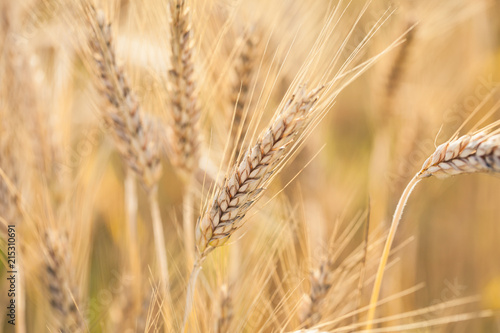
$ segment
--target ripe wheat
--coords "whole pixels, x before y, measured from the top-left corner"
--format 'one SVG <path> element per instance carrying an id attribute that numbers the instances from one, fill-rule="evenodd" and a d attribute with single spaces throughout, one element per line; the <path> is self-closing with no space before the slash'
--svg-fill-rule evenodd
<path id="1" fill-rule="evenodd" d="M 71 280 L 71 255 L 66 237 L 53 230 L 48 230 L 45 236 L 44 245 L 46 253 L 45 256 L 45 270 L 47 278 L 47 286 L 50 304 L 54 314 L 58 332 L 73 332 L 77 333 L 86 331 L 86 325 L 78 307 L 78 299 L 75 286 Z"/>
<path id="2" fill-rule="evenodd" d="M 424 178 L 432 176 L 439 178 L 468 173 L 487 172 L 500 172 L 500 134 L 493 135 L 489 135 L 485 132 L 480 132 L 473 135 L 465 135 L 459 138 L 445 143 L 437 147 L 435 152 L 426 160 L 417 176 L 419 178 Z"/>
<path id="3" fill-rule="evenodd" d="M 287 148 L 292 142 L 298 132 L 302 130 L 307 121 L 308 115 L 318 99 L 321 88 L 315 89 L 307 92 L 305 85 L 300 87 L 294 96 L 289 100 L 272 125 L 260 135 L 255 145 L 244 153 L 240 163 L 235 165 L 227 176 L 223 186 L 214 194 L 211 205 L 205 210 L 196 227 L 196 243 L 199 257 L 202 261 L 213 249 L 226 243 L 230 236 L 242 225 L 244 216 L 259 198 L 275 172 L 281 160 L 289 152 Z"/>
<path id="4" fill-rule="evenodd" d="M 118 148 L 127 164 L 136 174 L 138 178 L 147 190 L 151 191 L 156 185 L 161 175 L 161 167 L 157 142 L 153 141 L 139 104 L 130 87 L 123 69 L 118 67 L 113 44 L 111 24 L 106 23 L 104 13 L 96 11 L 93 7 L 89 7 L 88 17 L 93 33 L 90 43 L 102 86 L 102 92 L 110 104 L 104 115 L 106 120 L 111 124 Z"/>
<path id="5" fill-rule="evenodd" d="M 197 103 L 196 87 L 194 79 L 194 53 L 190 12 L 190 8 L 186 5 L 184 0 L 178 0 L 170 3 L 171 21 L 171 68 L 169 75 L 173 90 L 171 94 L 171 107 L 173 119 L 170 143 L 174 152 L 172 159 L 175 165 L 189 177 L 197 167 L 198 161 L 199 138 L 198 121 L 200 116 L 200 112 Z"/>

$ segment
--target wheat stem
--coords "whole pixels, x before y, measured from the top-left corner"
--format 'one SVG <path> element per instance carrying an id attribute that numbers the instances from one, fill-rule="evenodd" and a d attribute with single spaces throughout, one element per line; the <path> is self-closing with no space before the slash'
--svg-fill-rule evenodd
<path id="1" fill-rule="evenodd" d="M 134 174 L 131 169 L 127 168 L 126 175 L 124 183 L 125 193 L 125 204 L 127 215 L 127 222 L 130 235 L 130 239 L 134 244 L 137 240 L 137 236 L 136 238 L 137 230 L 137 210 L 138 206 L 137 199 L 137 192 L 136 179 Z"/>
<path id="2" fill-rule="evenodd" d="M 183 322 L 183 331 L 187 333 L 187 329 L 188 319 L 193 305 L 196 283 L 197 279 L 200 272 L 202 268 L 202 263 L 206 257 L 198 256 L 196 260 L 193 265 L 193 268 L 191 272 L 187 287 L 186 301 Z"/>
<path id="3" fill-rule="evenodd" d="M 161 289 L 165 289 L 168 295 L 170 289 L 168 269 L 167 260 L 166 249 L 164 237 L 164 233 L 159 207 L 157 197 L 157 190 L 155 187 L 149 194 L 149 198 L 150 210 L 152 218 L 153 225 L 153 229 L 155 241 L 155 247 L 157 258 L 159 264 L 161 280 Z"/>
<path id="4" fill-rule="evenodd" d="M 194 208 L 193 191 L 191 182 L 186 184 L 184 196 L 183 201 L 183 221 L 184 243 L 186 248 L 187 262 L 187 267 L 191 266 L 194 260 L 195 247 L 194 236 L 195 229 L 194 226 L 194 215 L 193 206 Z"/>
<path id="5" fill-rule="evenodd" d="M 416 177 L 415 175 L 409 183 L 401 196 L 395 211 L 387 238 L 382 254 L 377 272 L 375 281 L 371 296 L 367 320 L 368 323 L 366 329 L 368 330 L 372 329 L 372 324 L 374 317 L 377 303 L 379 295 L 384 272 L 394 238 L 406 204 L 409 197 L 415 187 L 421 179 Z"/>
<path id="6" fill-rule="evenodd" d="M 18 255 L 17 262 L 18 260 L 18 279 L 16 282 L 16 288 L 17 288 L 16 292 L 17 296 L 16 299 L 17 305 L 16 314 L 17 318 L 16 323 L 16 333 L 26 333 L 26 304 L 25 286 L 26 286 L 24 274 L 23 260 L 21 251 L 19 251 L 17 255 Z"/>
<path id="7" fill-rule="evenodd" d="M 130 267 L 132 272 L 135 272 L 140 269 L 139 266 L 137 228 L 137 216 L 138 202 L 137 193 L 136 178 L 134 173 L 131 169 L 127 168 L 125 182 L 124 181 L 125 195 L 125 202 L 126 214 L 128 229 L 128 238 L 130 242 L 129 254 L 130 258 Z"/>

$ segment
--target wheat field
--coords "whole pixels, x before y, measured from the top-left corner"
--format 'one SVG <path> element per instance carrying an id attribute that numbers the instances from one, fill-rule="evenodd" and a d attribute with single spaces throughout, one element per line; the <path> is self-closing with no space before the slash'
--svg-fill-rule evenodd
<path id="1" fill-rule="evenodd" d="M 500 2 L 493 0 L 391 0 L 252 0 L 0 0 L 0 306 L 0 333 L 99 332 L 298 332 L 500 332 L 500 177 Z"/>

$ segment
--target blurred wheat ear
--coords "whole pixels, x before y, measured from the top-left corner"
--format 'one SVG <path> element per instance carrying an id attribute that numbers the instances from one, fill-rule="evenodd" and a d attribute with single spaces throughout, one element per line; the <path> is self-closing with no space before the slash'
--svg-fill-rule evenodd
<path id="1" fill-rule="evenodd" d="M 169 79 L 172 90 L 170 94 L 171 101 L 170 108 L 172 118 L 171 127 L 170 146 L 173 153 L 171 157 L 173 163 L 185 184 L 183 202 L 183 222 L 184 244 L 186 251 L 188 263 L 187 268 L 191 265 L 194 259 L 195 246 L 194 241 L 194 206 L 192 182 L 193 173 L 198 169 L 199 159 L 200 132 L 199 127 L 200 110 L 198 106 L 198 98 L 196 89 L 193 38 L 190 8 L 183 0 L 169 0 L 170 12 L 170 26 L 171 38 L 170 42 L 171 52 L 171 68 L 169 72 Z"/>
<path id="2" fill-rule="evenodd" d="M 175 154 L 171 157 L 174 163 L 179 170 L 185 177 L 190 178 L 192 173 L 198 166 L 199 133 L 198 122 L 200 115 L 200 111 L 197 105 L 196 85 L 194 79 L 194 63 L 193 32 L 191 24 L 191 20 L 190 7 L 186 5 L 184 0 L 173 0 L 169 2 L 171 17 L 170 27 L 171 33 L 171 63 L 172 67 L 169 72 L 169 76 L 173 91 L 171 94 L 172 130 L 171 144 Z"/>
<path id="3" fill-rule="evenodd" d="M 53 311 L 58 332 L 69 332 L 82 333 L 87 331 L 86 323 L 80 311 L 78 297 L 76 291 L 75 285 L 71 279 L 72 269 L 70 264 L 71 254 L 69 250 L 67 237 L 53 230 L 48 229 L 46 233 L 43 245 L 45 250 L 45 269 L 47 280 L 47 286 L 50 304 Z"/>
<path id="4" fill-rule="evenodd" d="M 163 227 L 157 198 L 158 183 L 162 173 L 162 169 L 159 152 L 159 143 L 155 141 L 155 137 L 150 125 L 145 120 L 145 116 L 128 82 L 123 69 L 118 67 L 113 42 L 111 24 L 106 22 L 105 14 L 101 11 L 97 11 L 91 4 L 85 4 L 84 7 L 88 24 L 91 29 L 90 44 L 97 73 L 96 77 L 102 93 L 109 105 L 103 110 L 104 118 L 111 126 L 116 145 L 128 167 L 128 171 L 125 183 L 125 203 L 128 214 L 128 224 L 129 230 L 131 271 L 138 276 L 139 269 L 138 254 L 139 249 L 135 233 L 137 229 L 135 215 L 137 204 L 137 197 L 133 173 L 137 177 L 147 192 L 150 211 L 153 225 L 155 249 L 161 278 L 161 289 L 166 301 L 170 299 L 169 293 L 170 287 L 168 267 Z M 139 289 L 139 285 L 135 286 L 137 294 Z"/>
<path id="5" fill-rule="evenodd" d="M 251 88 L 256 65 L 256 45 L 258 41 L 256 35 L 253 31 L 249 31 L 242 36 L 243 46 L 237 58 L 234 70 L 236 78 L 233 83 L 231 90 L 230 102 L 231 118 L 231 140 L 228 156 L 229 161 L 237 159 L 242 147 L 246 135 L 248 131 L 251 94 Z"/>

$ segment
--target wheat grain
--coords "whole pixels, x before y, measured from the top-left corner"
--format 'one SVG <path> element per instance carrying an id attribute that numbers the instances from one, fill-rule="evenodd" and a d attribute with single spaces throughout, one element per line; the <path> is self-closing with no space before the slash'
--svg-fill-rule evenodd
<path id="1" fill-rule="evenodd" d="M 198 160 L 199 133 L 198 122 L 200 116 L 200 112 L 197 106 L 197 102 L 196 87 L 194 79 L 194 62 L 193 33 L 191 22 L 190 7 L 186 6 L 184 0 L 176 0 L 170 3 L 171 19 L 171 63 L 172 67 L 168 74 L 172 85 L 171 102 L 172 117 L 173 119 L 172 128 L 171 145 L 174 152 L 172 161 L 184 174 L 189 179 L 193 171 L 197 168 Z"/>

